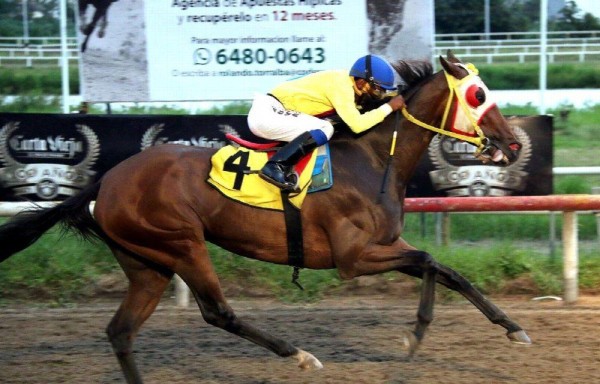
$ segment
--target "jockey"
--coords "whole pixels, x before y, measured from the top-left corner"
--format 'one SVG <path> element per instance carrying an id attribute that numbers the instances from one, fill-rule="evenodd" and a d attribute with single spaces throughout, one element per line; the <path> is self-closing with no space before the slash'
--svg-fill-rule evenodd
<path id="1" fill-rule="evenodd" d="M 328 142 L 334 132 L 333 124 L 322 117 L 336 113 L 354 133 L 360 133 L 369 129 L 381 122 L 391 113 L 404 107 L 404 98 L 398 94 L 397 73 L 384 58 L 374 55 L 368 55 L 358 59 L 348 73 L 346 70 L 327 70 L 314 73 L 285 82 L 277 86 L 267 95 L 259 94 L 255 95 L 248 117 L 249 128 L 256 136 L 272 140 L 289 142 L 274 154 L 260 171 L 260 177 L 284 190 L 295 190 L 298 178 L 293 167 L 303 156 L 319 146 Z M 379 106 L 366 111 L 367 106 L 375 103 Z M 406 86 L 403 80 L 399 78 L 400 87 Z"/>

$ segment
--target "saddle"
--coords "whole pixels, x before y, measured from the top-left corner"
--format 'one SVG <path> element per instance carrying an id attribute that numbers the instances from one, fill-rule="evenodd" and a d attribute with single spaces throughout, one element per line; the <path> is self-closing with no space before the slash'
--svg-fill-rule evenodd
<path id="1" fill-rule="evenodd" d="M 281 144 L 277 142 L 257 143 L 245 140 L 227 133 L 226 137 L 232 144 L 218 150 L 211 159 L 212 166 L 207 182 L 214 187 L 225 196 L 236 201 L 259 208 L 278 210 L 284 210 L 284 198 L 288 200 L 295 208 L 300 209 L 306 194 L 329 189 L 332 185 L 332 171 L 328 145 L 321 146 L 300 160 L 295 168 L 299 176 L 299 186 L 298 191 L 290 193 L 283 198 L 279 188 L 262 180 L 257 173 Z"/>

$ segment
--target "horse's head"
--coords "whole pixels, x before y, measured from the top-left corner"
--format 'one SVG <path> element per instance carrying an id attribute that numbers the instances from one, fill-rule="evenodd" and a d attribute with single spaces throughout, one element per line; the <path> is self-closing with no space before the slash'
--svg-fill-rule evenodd
<path id="1" fill-rule="evenodd" d="M 451 96 L 448 102 L 442 126 L 445 130 L 469 137 L 473 137 L 473 142 L 477 147 L 476 156 L 485 163 L 492 162 L 498 163 L 502 162 L 509 163 L 515 160 L 521 147 L 508 123 L 501 113 L 488 89 L 478 75 L 477 69 L 471 64 L 464 64 L 448 50 L 447 59 L 440 56 L 440 62 L 443 68 L 450 88 Z"/>

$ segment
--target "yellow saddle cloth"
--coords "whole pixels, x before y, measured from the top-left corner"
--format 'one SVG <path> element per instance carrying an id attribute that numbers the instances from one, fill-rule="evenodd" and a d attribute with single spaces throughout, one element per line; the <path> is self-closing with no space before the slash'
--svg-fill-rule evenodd
<path id="1" fill-rule="evenodd" d="M 254 151 L 247 148 L 228 145 L 215 152 L 211 159 L 212 166 L 207 182 L 214 187 L 224 195 L 229 198 L 248 205 L 260 208 L 276 210 L 283 210 L 283 204 L 281 190 L 277 187 L 261 179 L 257 172 L 262 168 L 267 161 L 269 155 L 263 151 Z M 300 192 L 289 193 L 289 200 L 296 208 L 300 208 L 309 188 L 311 181 L 311 176 L 315 163 L 317 149 L 300 161 L 296 167 L 299 177 Z"/>

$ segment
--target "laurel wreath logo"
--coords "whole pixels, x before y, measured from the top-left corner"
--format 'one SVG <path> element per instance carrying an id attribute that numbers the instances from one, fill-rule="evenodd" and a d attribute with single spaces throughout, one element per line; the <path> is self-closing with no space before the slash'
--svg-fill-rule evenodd
<path id="1" fill-rule="evenodd" d="M 529 162 L 532 152 L 531 140 L 523 128 L 515 125 L 513 128 L 515 135 L 519 142 L 522 144 L 522 148 L 516 161 L 505 168 L 513 171 L 518 170 L 522 170 L 526 165 Z M 440 135 L 436 135 L 432 140 L 428 149 L 428 153 L 431 161 L 436 168 L 452 168 L 456 166 L 450 164 L 444 157 L 441 142 L 445 138 Z"/>
<path id="2" fill-rule="evenodd" d="M 141 141 L 141 149 L 142 151 L 148 148 L 156 145 L 156 141 L 158 136 L 164 129 L 165 123 L 159 123 L 151 126 L 143 135 Z M 227 124 L 218 124 L 219 131 L 225 134 L 231 134 L 239 137 L 239 133 L 231 125 Z"/>
<path id="3" fill-rule="evenodd" d="M 155 141 L 159 133 L 164 129 L 164 124 L 162 123 L 158 123 L 160 124 L 155 124 L 153 125 L 147 130 L 146 131 L 142 137 L 141 144 L 141 149 L 142 151 L 150 147 L 154 146 Z"/>
<path id="4" fill-rule="evenodd" d="M 88 150 L 85 158 L 75 167 L 89 169 L 94 165 L 98 158 L 100 153 L 100 147 L 98 138 L 94 131 L 90 127 L 86 125 L 81 124 L 77 124 L 76 126 L 78 130 L 86 140 L 88 144 Z"/>
<path id="5" fill-rule="evenodd" d="M 14 131 L 16 131 L 19 127 L 20 122 L 9 122 L 3 126 L 0 130 L 0 161 L 7 167 L 20 166 L 18 165 L 22 165 L 12 157 L 9 152 L 8 139 Z"/>

